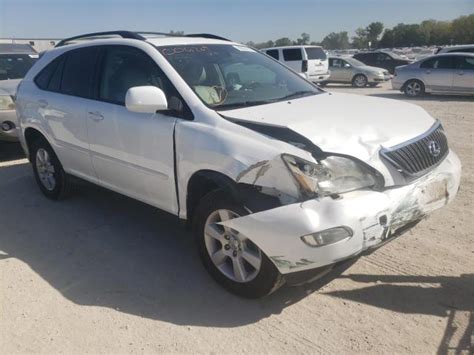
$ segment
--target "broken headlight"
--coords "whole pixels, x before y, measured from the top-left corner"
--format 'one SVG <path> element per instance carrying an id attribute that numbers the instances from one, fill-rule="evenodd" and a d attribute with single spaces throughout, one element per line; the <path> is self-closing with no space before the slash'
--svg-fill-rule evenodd
<path id="1" fill-rule="evenodd" d="M 306 195 L 311 195 L 316 193 L 320 195 L 329 195 L 342 193 L 364 188 L 373 187 L 376 183 L 377 179 L 373 172 L 363 165 L 354 160 L 340 156 L 330 156 L 315 163 L 290 155 L 284 154 L 282 157 L 288 168 L 303 191 Z"/>

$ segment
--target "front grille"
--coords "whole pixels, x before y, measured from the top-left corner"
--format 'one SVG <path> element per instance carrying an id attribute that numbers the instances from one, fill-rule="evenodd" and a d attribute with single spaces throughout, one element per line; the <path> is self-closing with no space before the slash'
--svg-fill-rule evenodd
<path id="1" fill-rule="evenodd" d="M 420 176 L 427 172 L 439 164 L 447 155 L 449 150 L 446 136 L 443 128 L 438 121 L 428 132 L 414 139 L 391 148 L 381 150 L 382 156 L 386 158 L 397 170 L 406 175 L 414 177 Z"/>

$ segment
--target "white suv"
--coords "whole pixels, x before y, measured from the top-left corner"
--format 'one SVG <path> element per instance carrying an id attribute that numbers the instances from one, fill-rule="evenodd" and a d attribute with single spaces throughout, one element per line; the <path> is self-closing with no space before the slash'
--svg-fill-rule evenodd
<path id="1" fill-rule="evenodd" d="M 291 46 L 277 47 L 262 49 L 263 52 L 286 65 L 305 78 L 315 83 L 323 82 L 329 79 L 330 75 L 328 59 L 327 55 L 321 46 L 304 46 L 300 45 L 298 46 Z"/>
<path id="2" fill-rule="evenodd" d="M 72 175 L 92 182 L 172 213 L 192 226 L 203 263 L 212 276 L 231 291 L 246 297 L 262 297 L 284 284 L 317 276 L 342 262 L 372 250 L 399 235 L 432 211 L 443 206 L 454 198 L 459 188 L 461 166 L 456 154 L 448 148 L 445 132 L 439 122 L 417 106 L 393 100 L 327 93 L 271 58 L 250 48 L 212 35 L 164 36 L 130 32 L 114 32 L 89 35 L 60 42 L 59 47 L 45 53 L 28 73 L 18 89 L 17 108 L 21 132 L 20 141 L 33 166 L 34 175 L 42 192 L 51 199 L 60 199 L 66 194 Z"/>

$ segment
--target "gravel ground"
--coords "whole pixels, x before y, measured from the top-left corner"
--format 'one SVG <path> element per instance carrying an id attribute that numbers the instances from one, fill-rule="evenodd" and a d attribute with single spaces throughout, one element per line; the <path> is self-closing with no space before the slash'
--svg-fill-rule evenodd
<path id="1" fill-rule="evenodd" d="M 45 353 L 192 352 L 232 353 L 237 352 L 347 353 L 352 352 L 375 353 L 468 353 L 474 351 L 471 344 L 474 325 L 474 280 L 473 191 L 474 147 L 473 140 L 474 98 L 434 97 L 417 100 L 406 100 L 424 108 L 445 125 L 451 145 L 463 161 L 463 177 L 461 189 L 455 202 L 418 224 L 412 231 L 369 256 L 360 259 L 340 277 L 319 288 L 320 284 L 294 288 L 285 288 L 265 299 L 254 301 L 243 300 L 224 291 L 213 282 L 201 266 L 189 235 L 173 217 L 125 197 L 85 183 L 79 185 L 71 198 L 62 202 L 51 202 L 42 197 L 34 182 L 31 171 L 16 145 L 0 145 L 0 348 L 2 353 L 41 352 Z M 329 86 L 329 91 L 378 96 L 404 101 L 404 97 L 385 86 L 381 88 L 359 90 L 341 86 Z"/>

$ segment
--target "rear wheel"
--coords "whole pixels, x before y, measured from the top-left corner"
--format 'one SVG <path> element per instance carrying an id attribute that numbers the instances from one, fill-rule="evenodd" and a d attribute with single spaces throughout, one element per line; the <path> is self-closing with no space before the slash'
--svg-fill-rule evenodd
<path id="1" fill-rule="evenodd" d="M 34 175 L 37 183 L 40 189 L 45 196 L 53 200 L 58 200 L 64 198 L 67 194 L 69 190 L 69 179 L 54 151 L 45 139 L 37 139 L 32 145 L 30 152 Z"/>
<path id="2" fill-rule="evenodd" d="M 418 97 L 424 95 L 425 91 L 425 89 L 424 85 L 421 81 L 417 80 L 410 80 L 405 84 L 404 88 L 404 92 L 406 96 L 411 97 Z"/>
<path id="3" fill-rule="evenodd" d="M 362 74 L 359 74 L 355 75 L 352 81 L 352 85 L 357 88 L 362 88 L 367 86 L 368 81 L 366 76 Z"/>
<path id="4" fill-rule="evenodd" d="M 236 202 L 223 190 L 216 190 L 208 194 L 200 202 L 194 220 L 194 230 L 201 259 L 206 269 L 217 282 L 235 294 L 249 298 L 258 298 L 269 294 L 281 286 L 283 282 L 280 274 L 268 257 L 251 241 L 249 237 L 230 228 L 223 226 L 217 223 L 249 214 L 245 208 Z"/>

